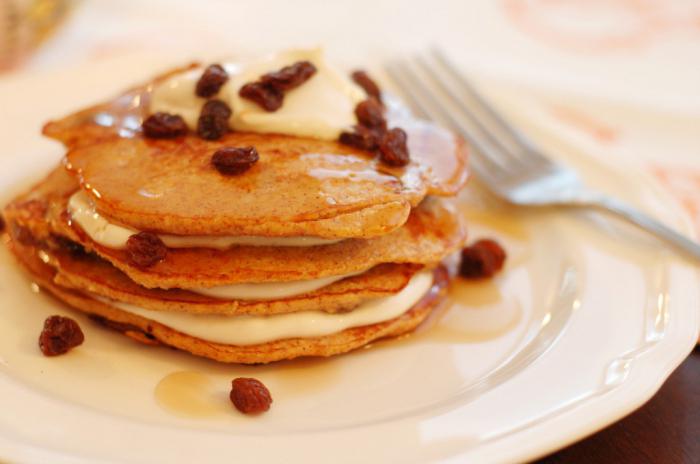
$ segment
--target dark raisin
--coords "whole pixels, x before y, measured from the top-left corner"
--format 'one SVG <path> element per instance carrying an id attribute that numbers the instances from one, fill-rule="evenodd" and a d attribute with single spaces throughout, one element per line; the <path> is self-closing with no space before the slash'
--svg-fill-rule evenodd
<path id="1" fill-rule="evenodd" d="M 142 129 L 145 136 L 151 138 L 173 138 L 185 135 L 187 132 L 187 126 L 183 118 L 178 115 L 173 115 L 162 112 L 158 112 L 148 117 L 142 124 Z"/>
<path id="2" fill-rule="evenodd" d="M 259 81 L 262 84 L 283 92 L 293 89 L 301 85 L 313 76 L 317 71 L 316 67 L 309 61 L 300 61 L 288 66 L 284 67 L 278 71 L 268 73 L 262 76 Z"/>
<path id="3" fill-rule="evenodd" d="M 380 103 L 376 99 L 370 98 L 359 103 L 355 109 L 355 114 L 358 121 L 363 126 L 373 129 L 386 130 L 386 121 L 383 114 L 383 109 Z"/>
<path id="4" fill-rule="evenodd" d="M 490 277 L 502 269 L 506 258 L 506 254 L 502 247 L 495 241 L 490 239 L 481 239 L 470 246 L 463 249 L 461 255 L 461 260 L 459 272 L 461 276 L 469 278 L 481 278 Z"/>
<path id="5" fill-rule="evenodd" d="M 379 143 L 379 148 L 381 159 L 385 164 L 398 167 L 407 165 L 410 160 L 407 144 L 407 136 L 406 132 L 399 128 L 394 128 L 384 133 Z"/>
<path id="6" fill-rule="evenodd" d="M 272 112 L 277 110 L 282 106 L 284 96 L 283 92 L 273 87 L 264 85 L 259 82 L 254 82 L 243 85 L 239 91 L 239 95 L 243 98 L 253 101 L 267 111 Z"/>
<path id="7" fill-rule="evenodd" d="M 258 161 L 259 157 L 257 150 L 251 146 L 245 147 L 224 147 L 216 151 L 212 157 L 211 162 L 214 167 L 222 174 L 227 175 L 235 175 L 240 174 L 248 170 Z"/>
<path id="8" fill-rule="evenodd" d="M 0 233 L 3 232 L 4 232 L 6 225 L 4 218 L 0 213 Z"/>
<path id="9" fill-rule="evenodd" d="M 152 266 L 161 261 L 166 257 L 167 252 L 167 248 L 161 239 L 157 235 L 146 232 L 141 232 L 130 236 L 127 241 L 126 249 L 129 261 L 136 266 L 144 268 Z"/>
<path id="10" fill-rule="evenodd" d="M 339 138 L 340 143 L 360 149 L 368 151 L 375 151 L 378 147 L 379 140 L 381 137 L 381 133 L 363 126 L 354 126 L 354 132 L 342 132 Z"/>
<path id="11" fill-rule="evenodd" d="M 353 72 L 351 76 L 354 82 L 363 88 L 363 89 L 369 97 L 375 98 L 378 102 L 382 103 L 381 93 L 380 89 L 374 81 L 369 77 L 365 71 L 359 70 L 354 72 Z"/>
<path id="12" fill-rule="evenodd" d="M 259 380 L 252 378 L 237 378 L 232 381 L 232 389 L 230 393 L 230 398 L 236 408 L 240 411 L 246 414 L 257 414 L 269 410 L 272 398 L 268 389 Z"/>
<path id="13" fill-rule="evenodd" d="M 84 340 L 84 335 L 77 322 L 70 318 L 54 315 L 47 318 L 44 323 L 44 326 L 39 338 L 39 346 L 42 352 L 46 356 L 54 356 L 66 353 L 71 349 L 82 344 Z"/>
<path id="14" fill-rule="evenodd" d="M 315 66 L 311 63 L 307 61 L 301 61 L 287 66 L 278 71 L 265 74 L 258 81 L 245 84 L 239 91 L 239 95 L 243 98 L 251 100 L 269 112 L 276 111 L 282 106 L 285 92 L 301 85 L 314 75 L 317 71 Z"/>
<path id="15" fill-rule="evenodd" d="M 198 120 L 197 129 L 197 133 L 201 138 L 209 140 L 216 140 L 222 137 L 225 133 L 229 131 L 229 119 L 232 113 L 230 107 L 224 102 L 216 99 L 207 101 L 203 106 Z"/>
<path id="16" fill-rule="evenodd" d="M 222 86 L 226 83 L 229 77 L 224 68 L 218 64 L 212 64 L 206 68 L 196 85 L 196 89 L 195 92 L 197 96 L 207 98 L 217 94 Z"/>

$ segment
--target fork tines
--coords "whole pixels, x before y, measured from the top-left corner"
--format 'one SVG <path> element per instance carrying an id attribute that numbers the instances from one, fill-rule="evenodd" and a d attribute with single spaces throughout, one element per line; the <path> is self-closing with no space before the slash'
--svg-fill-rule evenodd
<path id="1" fill-rule="evenodd" d="M 454 64 L 439 49 L 433 49 L 428 55 L 419 57 L 412 61 L 395 61 L 387 66 L 388 74 L 406 96 L 419 115 L 443 123 L 459 133 L 472 145 L 476 152 L 472 159 L 472 165 L 478 176 L 488 182 L 500 173 L 520 168 L 524 162 L 530 164 L 535 161 L 545 164 L 549 162 L 546 158 L 542 157 L 528 140 L 511 126 L 478 92 L 472 83 L 458 72 Z"/>

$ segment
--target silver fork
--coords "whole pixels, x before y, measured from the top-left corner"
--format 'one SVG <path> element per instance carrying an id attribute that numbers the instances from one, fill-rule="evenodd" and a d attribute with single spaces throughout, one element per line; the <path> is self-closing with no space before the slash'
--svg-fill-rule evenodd
<path id="1" fill-rule="evenodd" d="M 465 138 L 472 146 L 471 166 L 475 173 L 492 192 L 513 204 L 528 206 L 560 206 L 593 207 L 613 213 L 652 233 L 700 260 L 700 244 L 694 242 L 649 216 L 617 199 L 593 190 L 585 186 L 574 170 L 552 160 L 546 156 L 529 140 L 515 129 L 478 93 L 474 87 L 438 49 L 430 52 L 430 62 L 418 57 L 414 65 L 399 61 L 388 64 L 386 71 L 402 93 L 406 95 L 421 116 L 446 123 Z M 465 97 L 473 103 L 471 107 L 465 103 Z M 426 81 L 431 81 L 434 85 L 428 85 Z"/>

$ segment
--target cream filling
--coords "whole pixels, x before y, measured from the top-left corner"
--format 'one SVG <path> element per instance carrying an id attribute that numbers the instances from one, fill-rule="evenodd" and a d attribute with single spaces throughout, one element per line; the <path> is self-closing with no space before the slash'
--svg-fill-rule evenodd
<path id="1" fill-rule="evenodd" d="M 92 240 L 106 247 L 116 249 L 125 249 L 127 240 L 130 236 L 140 231 L 116 224 L 110 222 L 97 211 L 94 203 L 84 191 L 80 190 L 69 198 L 68 209 L 72 220 L 78 224 Z M 257 246 L 295 246 L 299 247 L 325 245 L 339 242 L 339 240 L 300 236 L 296 237 L 225 236 L 186 236 L 159 234 L 159 236 L 168 248 L 193 248 L 200 247 L 205 248 L 226 249 L 234 245 Z"/>
<path id="2" fill-rule="evenodd" d="M 300 281 L 282 282 L 252 283 L 237 284 L 207 288 L 188 289 L 196 293 L 223 299 L 252 300 L 267 300 L 278 299 L 308 293 L 316 290 L 348 277 L 363 273 L 365 270 L 356 273 L 337 275 L 317 279 Z"/>
<path id="3" fill-rule="evenodd" d="M 199 288 L 191 289 L 193 292 L 222 299 L 261 300 L 277 299 L 311 292 L 337 281 L 367 271 L 363 270 L 359 272 L 332 276 L 309 280 L 285 282 L 235 284 L 208 288 Z M 72 218 L 93 241 L 110 248 L 125 249 L 128 238 L 139 231 L 111 223 L 97 212 L 93 203 L 85 192 L 79 191 L 69 198 L 68 210 Z M 310 246 L 334 243 L 340 240 L 329 240 L 312 237 L 265 237 L 191 236 L 158 235 L 169 248 L 205 247 L 210 248 L 225 249 L 233 245 L 268 246 Z"/>
<path id="4" fill-rule="evenodd" d="M 320 337 L 337 333 L 349 328 L 379 323 L 395 318 L 406 312 L 420 300 L 430 289 L 433 283 L 433 271 L 425 270 L 414 275 L 406 287 L 398 293 L 388 297 L 372 300 L 362 304 L 350 312 L 332 314 L 319 311 L 308 311 L 269 316 L 236 316 L 202 315 L 150 310 L 129 304 L 105 299 L 101 297 L 96 298 L 125 311 L 157 322 L 188 335 L 212 342 L 234 345 L 252 345 L 292 338 L 303 338 Z"/>
<path id="5" fill-rule="evenodd" d="M 320 48 L 300 50 L 289 50 L 239 65 L 228 63 L 223 64 L 229 75 L 229 79 L 214 98 L 224 100 L 233 111 L 229 122 L 232 129 L 236 130 L 266 133 L 277 133 L 331 140 L 337 140 L 341 132 L 356 123 L 354 112 L 355 105 L 366 98 L 364 91 L 347 77 L 328 64 Z M 300 86 L 285 93 L 284 102 L 281 108 L 273 112 L 267 112 L 255 103 L 238 95 L 240 88 L 247 83 L 255 81 L 262 75 L 303 60 L 312 62 L 318 71 L 308 80 Z M 182 116 L 191 129 L 196 128 L 198 116 L 206 99 L 196 96 L 195 91 L 196 83 L 203 71 L 202 67 L 174 75 L 153 89 L 150 106 L 150 113 L 161 111 Z"/>

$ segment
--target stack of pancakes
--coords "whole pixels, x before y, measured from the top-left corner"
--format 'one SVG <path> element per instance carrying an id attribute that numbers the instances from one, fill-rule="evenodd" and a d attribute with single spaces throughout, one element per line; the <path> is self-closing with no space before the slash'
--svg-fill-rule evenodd
<path id="1" fill-rule="evenodd" d="M 399 335 L 415 328 L 441 300 L 448 277 L 441 262 L 465 242 L 465 229 L 445 198 L 455 195 L 466 179 L 466 152 L 461 140 L 437 126 L 411 118 L 405 111 L 389 111 L 388 120 L 407 131 L 412 162 L 407 167 L 390 168 L 367 152 L 333 142 L 285 135 L 232 132 L 213 142 L 191 134 L 174 139 L 146 140 L 138 127 L 147 114 L 148 84 L 110 101 L 47 124 L 43 133 L 62 142 L 68 150 L 64 160 L 44 180 L 4 208 L 10 248 L 37 283 L 63 301 L 140 342 L 166 345 L 224 362 L 263 363 L 302 356 L 328 356 L 346 352 L 383 337 Z M 79 203 L 94 211 L 94 216 L 119 229 L 159 235 L 169 248 L 161 261 L 146 267 L 135 264 L 127 249 L 81 227 L 71 206 Z M 224 146 L 255 146 L 260 160 L 242 176 L 223 176 L 210 165 L 211 153 Z"/>

